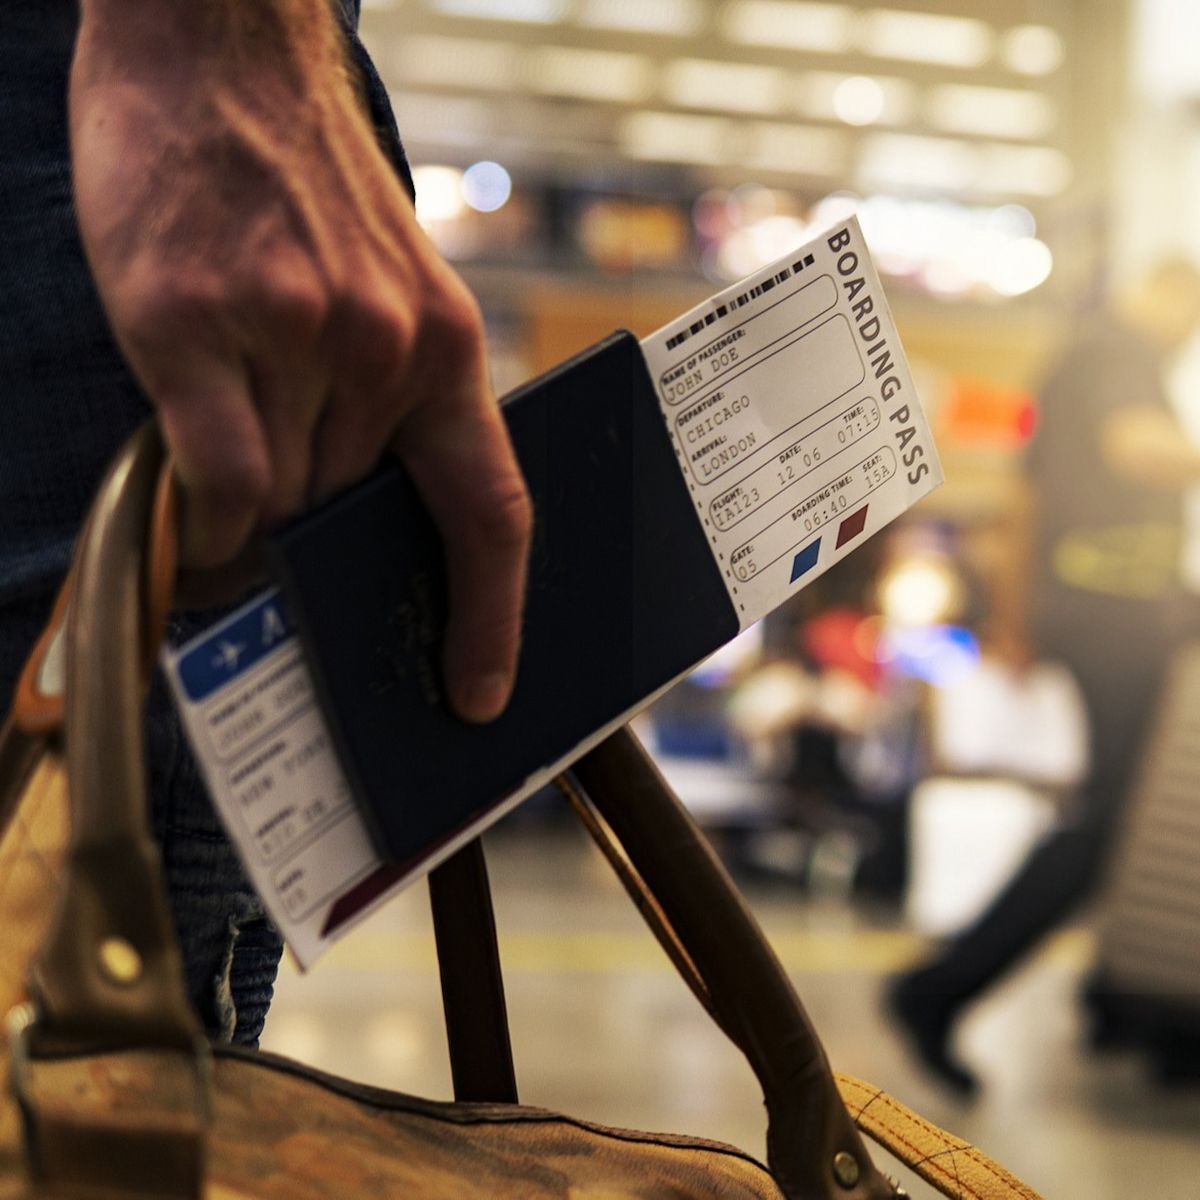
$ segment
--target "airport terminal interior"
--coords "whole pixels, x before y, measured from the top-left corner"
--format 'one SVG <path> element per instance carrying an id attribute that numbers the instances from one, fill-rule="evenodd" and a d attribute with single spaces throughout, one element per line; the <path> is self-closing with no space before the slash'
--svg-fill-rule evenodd
<path id="1" fill-rule="evenodd" d="M 945 1049 L 975 1075 L 973 1088 L 932 1068 L 896 1015 L 896 982 L 982 914 L 1045 839 L 1087 820 L 1089 770 L 1113 740 L 1088 729 L 1087 706 L 1104 671 L 1078 676 L 1033 636 L 1047 598 L 1039 565 L 1048 505 L 1033 483 L 1030 452 L 1055 424 L 1062 453 L 1047 469 L 1060 480 L 1078 470 L 1088 415 L 1130 399 L 1080 400 L 1077 429 L 1043 418 L 1044 385 L 1075 336 L 1162 263 L 1200 257 L 1200 7 L 1188 0 L 451 0 L 364 0 L 363 31 L 390 90 L 415 174 L 421 223 L 481 298 L 498 392 L 506 392 L 621 327 L 643 337 L 854 214 L 875 259 L 940 456 L 946 482 L 641 712 L 635 727 L 745 893 L 823 1035 L 834 1068 L 872 1081 L 984 1148 L 1050 1200 L 1200 1196 L 1200 765 L 1186 735 L 1200 730 L 1200 671 L 1188 648 L 1200 635 L 1200 488 L 1183 479 L 1173 493 L 1183 529 L 1169 584 L 1180 633 L 1165 652 L 1135 512 L 1112 540 L 1077 538 L 1054 550 L 1053 567 L 1095 604 L 1147 604 L 1093 655 L 1129 664 L 1144 638 L 1162 652 L 1166 682 L 1127 720 L 1148 720 L 1117 802 L 1101 814 L 1107 845 L 1099 885 L 1044 926 L 946 1030 Z M 621 1127 L 699 1134 L 763 1153 L 763 1110 L 752 1074 L 689 994 L 557 794 L 541 790 L 486 834 L 521 1100 Z M 426 890 L 419 881 L 352 932 L 307 974 L 285 963 L 263 1045 L 338 1073 L 422 1096 L 452 1095 Z M 1179 338 L 1160 381 L 1183 445 L 1200 444 L 1200 340 Z M 934 1194 L 924 1182 L 901 1174 L 914 1199 Z"/>

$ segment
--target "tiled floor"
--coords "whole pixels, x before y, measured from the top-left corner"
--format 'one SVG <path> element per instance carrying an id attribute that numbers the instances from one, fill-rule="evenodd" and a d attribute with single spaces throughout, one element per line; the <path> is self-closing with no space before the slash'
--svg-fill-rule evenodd
<path id="1" fill-rule="evenodd" d="M 920 940 L 883 917 L 873 919 L 835 902 L 814 903 L 791 891 L 753 891 L 749 897 L 825 1038 L 834 1067 L 879 1083 L 943 1125 L 979 1143 L 1051 1200 L 1192 1200 L 1200 1197 L 1200 1091 L 1166 1093 L 1149 1085 L 1137 1061 L 1120 1057 L 1099 1059 L 1085 1052 L 1073 995 L 1091 945 L 1086 929 L 1070 929 L 980 1005 L 962 1029 L 962 1050 L 988 1081 L 984 1096 L 972 1106 L 961 1106 L 920 1076 L 880 1017 L 877 1002 L 883 978 L 919 951 Z M 605 866 L 574 831 L 516 827 L 490 835 L 488 845 L 522 1101 L 613 1124 L 701 1134 L 762 1151 L 761 1102 L 752 1076 L 679 981 Z M 307 978 L 285 969 L 263 1045 L 344 1075 L 414 1093 L 449 1099 L 450 1089 L 434 952 L 423 885 L 400 897 L 342 944 Z M 926 1185 L 905 1177 L 914 1199 L 934 1195 Z"/>

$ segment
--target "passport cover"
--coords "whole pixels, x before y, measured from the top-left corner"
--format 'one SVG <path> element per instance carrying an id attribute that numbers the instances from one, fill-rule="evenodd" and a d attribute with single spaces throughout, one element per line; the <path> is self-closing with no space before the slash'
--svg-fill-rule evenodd
<path id="1" fill-rule="evenodd" d="M 534 503 L 535 529 L 518 678 L 508 710 L 490 726 L 469 725 L 456 717 L 443 699 L 440 664 L 446 597 L 440 540 L 405 472 L 393 465 L 281 531 L 272 540 L 273 563 L 303 641 L 321 702 L 351 788 L 383 858 L 403 865 L 422 859 L 471 826 L 543 768 L 565 767 L 591 736 L 634 711 L 643 701 L 738 633 L 738 620 L 676 458 L 639 343 L 623 330 L 505 397 L 502 410 Z"/>

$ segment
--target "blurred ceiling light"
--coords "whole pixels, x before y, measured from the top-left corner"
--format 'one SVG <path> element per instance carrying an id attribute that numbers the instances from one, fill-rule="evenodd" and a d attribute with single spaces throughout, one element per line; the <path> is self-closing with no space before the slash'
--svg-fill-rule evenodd
<path id="1" fill-rule="evenodd" d="M 931 125 L 942 130 L 988 136 L 1033 139 L 1045 137 L 1057 123 L 1057 107 L 1050 98 L 1030 90 L 948 84 L 931 88 L 927 96 L 926 115 Z"/>
<path id="2" fill-rule="evenodd" d="M 446 15 L 487 20 L 510 21 L 549 24 L 562 20 L 568 7 L 567 0 L 426 0 L 435 10 Z"/>
<path id="3" fill-rule="evenodd" d="M 640 55 L 623 52 L 567 47 L 545 47 L 532 53 L 527 65 L 529 89 L 543 94 L 575 97 L 594 100 L 635 103 L 645 100 L 653 86 L 649 60 Z"/>
<path id="4" fill-rule="evenodd" d="M 515 85 L 518 75 L 518 52 L 515 46 L 483 39 L 415 35 L 401 40 L 396 52 L 396 68 L 398 77 L 408 85 L 414 83 L 445 83 L 481 89 L 509 89 Z"/>
<path id="5" fill-rule="evenodd" d="M 970 293 L 977 282 L 963 264 L 952 259 L 936 259 L 925 265 L 921 273 L 921 278 L 927 290 L 935 295 L 950 298 L 964 296 Z"/>
<path id="6" fill-rule="evenodd" d="M 965 602 L 965 587 L 950 562 L 938 555 L 914 554 L 903 558 L 885 570 L 878 584 L 879 606 L 888 625 L 913 628 L 933 625 L 951 618 L 960 612 Z"/>
<path id="7" fill-rule="evenodd" d="M 928 13 L 876 9 L 865 15 L 860 28 L 860 46 L 866 53 L 879 57 L 967 68 L 981 66 L 992 54 L 994 33 L 986 23 L 972 18 L 945 16 Z"/>
<path id="8" fill-rule="evenodd" d="M 508 201 L 512 192 L 512 181 L 507 169 L 494 161 L 482 160 L 467 168 L 461 180 L 461 190 L 464 199 L 469 206 L 477 211 L 486 213 L 498 210 Z"/>
<path id="9" fill-rule="evenodd" d="M 965 141 L 905 134 L 874 133 L 863 140 L 858 173 L 864 185 L 870 188 L 906 187 L 955 192 L 966 190 L 972 186 L 975 173 L 975 157 L 972 147 Z"/>
<path id="10" fill-rule="evenodd" d="M 693 204 L 692 217 L 695 230 L 704 240 L 715 240 L 727 234 L 736 224 L 736 204 L 727 189 L 713 188 L 702 193 Z"/>
<path id="11" fill-rule="evenodd" d="M 1069 187 L 1073 173 L 1071 161 L 1063 152 L 1053 147 L 974 143 L 949 138 L 893 133 L 874 133 L 863 139 L 858 171 L 861 187 L 883 190 L 898 188 L 1005 196 L 1057 196 Z"/>
<path id="12" fill-rule="evenodd" d="M 838 118 L 850 125 L 863 126 L 874 124 L 882 117 L 885 109 L 886 98 L 882 87 L 875 79 L 864 76 L 852 76 L 844 79 L 837 87 L 832 98 L 833 109 Z"/>
<path id="13" fill-rule="evenodd" d="M 1033 237 L 1037 231 L 1037 222 L 1033 214 L 1023 206 L 1015 204 L 1006 204 L 992 211 L 987 218 L 988 227 L 1003 235 L 1015 237 Z"/>
<path id="14" fill-rule="evenodd" d="M 788 193 L 767 187 L 757 182 L 751 181 L 737 185 L 728 196 L 737 225 L 747 225 L 783 213 L 795 215 L 795 200 Z"/>
<path id="15" fill-rule="evenodd" d="M 860 200 L 837 193 L 816 205 L 811 215 L 814 226 L 825 226 L 845 214 L 833 210 L 854 200 L 864 235 L 880 268 L 889 274 L 907 277 L 934 295 L 949 297 L 970 294 L 990 297 L 1019 295 L 1043 282 L 1049 273 L 1045 247 L 1030 236 L 1034 225 L 1032 214 L 1019 205 L 1006 205 L 996 208 L 944 200 L 904 199 L 879 193 Z"/>
<path id="16" fill-rule="evenodd" d="M 412 172 L 416 193 L 416 216 L 422 225 L 455 219 L 464 213 L 466 205 L 462 189 L 463 172 L 455 167 L 426 164 L 415 166 Z"/>
<path id="17" fill-rule="evenodd" d="M 1015 72 L 1031 76 L 1042 76 L 1051 74 L 1059 68 L 1065 58 L 1065 46 L 1062 36 L 1054 29 L 1043 25 L 1021 25 L 1008 30 L 1003 36 L 1001 42 L 1001 57 L 1006 67 Z"/>
<path id="18" fill-rule="evenodd" d="M 735 0 L 724 9 L 723 26 L 726 37 L 735 42 L 783 49 L 833 53 L 844 53 L 852 49 L 855 13 L 842 4 L 808 2 L 804 0 Z"/>
<path id="19" fill-rule="evenodd" d="M 1139 100 L 1144 99 L 1156 106 L 1181 106 L 1181 112 L 1194 112 L 1200 85 L 1200 73 L 1197 69 L 1196 49 L 1200 35 L 1200 7 L 1195 0 L 1140 0 L 1131 13 L 1132 85 Z"/>
<path id="20" fill-rule="evenodd" d="M 878 88 L 882 96 L 882 110 L 874 121 L 890 125 L 906 124 L 911 118 L 915 109 L 916 87 L 910 81 L 892 76 L 849 77 L 843 72 L 819 71 L 804 71 L 795 78 L 793 90 L 793 104 L 806 116 L 827 120 L 845 120 L 839 110 L 839 103 L 853 107 L 856 101 L 861 104 L 870 89 L 858 85 L 839 96 L 839 90 L 853 78 L 866 78 Z M 864 93 L 860 98 L 855 96 L 856 91 Z"/>
<path id="21" fill-rule="evenodd" d="M 753 122 L 747 128 L 747 137 L 739 140 L 739 160 L 746 166 L 801 175 L 838 175 L 846 168 L 846 147 L 842 135 L 835 130 L 793 124 L 770 122 Z"/>
<path id="22" fill-rule="evenodd" d="M 876 195 L 859 201 L 858 212 L 864 234 L 881 269 L 890 274 L 918 278 L 935 262 L 965 258 L 970 241 L 971 210 L 948 201 L 903 200 L 892 196 Z"/>
<path id="23" fill-rule="evenodd" d="M 698 31 L 703 23 L 705 14 L 699 0 L 585 0 L 578 20 L 581 25 L 595 28 L 623 30 L 637 33 L 688 36 Z"/>
<path id="24" fill-rule="evenodd" d="M 704 257 L 705 271 L 714 281 L 740 278 L 790 251 L 806 239 L 810 226 L 803 218 L 794 193 L 752 182 L 742 184 L 730 192 L 715 189 L 703 195 L 694 208 L 693 217 L 697 231 L 708 244 Z M 804 157 L 811 159 L 822 137 L 838 137 L 833 131 L 760 123 L 744 126 L 745 137 L 739 137 L 738 144 L 759 142 L 761 150 L 770 151 L 774 140 L 783 135 L 794 135 L 800 139 L 796 150 L 806 147 L 808 152 Z M 752 153 L 742 161 L 754 160 L 756 166 L 758 156 Z M 765 164 L 770 169 L 779 169 L 777 161 Z"/>
<path id="25" fill-rule="evenodd" d="M 999 294 L 1012 297 L 1032 291 L 1048 279 L 1053 270 L 1054 262 L 1050 249 L 1040 240 L 1033 238 L 1022 238 L 1012 242 L 1005 248 L 1005 252 L 996 256 L 987 280 L 991 287 Z"/>
<path id="26" fill-rule="evenodd" d="M 858 213 L 863 199 L 855 193 L 844 191 L 838 191 L 825 196 L 814 207 L 812 213 L 812 222 L 815 227 L 822 228 L 841 222 Z"/>
<path id="27" fill-rule="evenodd" d="M 809 234 L 809 226 L 796 216 L 779 215 L 764 218 L 751 225 L 733 231 L 722 242 L 717 251 L 716 268 L 720 276 L 727 279 L 739 279 L 787 254 L 803 243 Z"/>
<path id="28" fill-rule="evenodd" d="M 667 66 L 662 85 L 663 96 L 669 102 L 682 107 L 713 109 L 741 112 L 776 112 L 781 108 L 785 78 L 783 71 L 773 67 L 695 59 L 676 59 Z"/>
<path id="29" fill-rule="evenodd" d="M 735 125 L 723 118 L 648 111 L 631 113 L 621 124 L 618 137 L 621 148 L 629 157 L 640 160 L 695 163 L 715 165 L 727 162 L 730 137 Z"/>
<path id="30" fill-rule="evenodd" d="M 1073 176 L 1072 162 L 1065 153 L 1053 147 L 992 144 L 980 147 L 977 186 L 982 190 L 1000 194 L 1010 194 L 1051 197 L 1061 194 L 1070 186 Z"/>

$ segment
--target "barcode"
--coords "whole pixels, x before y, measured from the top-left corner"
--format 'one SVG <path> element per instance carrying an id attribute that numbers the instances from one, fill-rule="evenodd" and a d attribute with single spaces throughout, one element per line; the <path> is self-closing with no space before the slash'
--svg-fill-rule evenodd
<path id="1" fill-rule="evenodd" d="M 784 267 L 780 271 L 728 302 L 720 305 L 712 311 L 677 333 L 666 341 L 666 350 L 673 350 L 716 321 L 774 288 L 814 263 L 814 256 L 809 253 L 789 267 Z"/>

